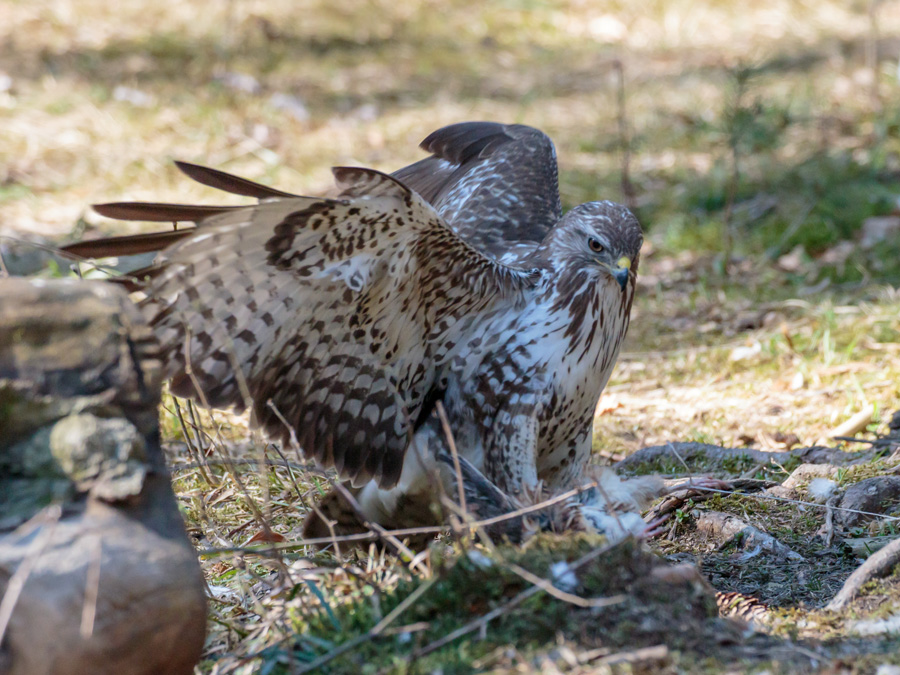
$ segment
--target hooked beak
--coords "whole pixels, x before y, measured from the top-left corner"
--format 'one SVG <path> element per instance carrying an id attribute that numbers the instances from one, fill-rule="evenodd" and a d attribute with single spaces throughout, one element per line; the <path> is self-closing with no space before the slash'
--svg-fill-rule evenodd
<path id="1" fill-rule="evenodd" d="M 624 256 L 617 261 L 617 267 L 611 271 L 613 276 L 619 284 L 624 293 L 629 277 L 630 269 L 632 262 L 630 258 Z"/>

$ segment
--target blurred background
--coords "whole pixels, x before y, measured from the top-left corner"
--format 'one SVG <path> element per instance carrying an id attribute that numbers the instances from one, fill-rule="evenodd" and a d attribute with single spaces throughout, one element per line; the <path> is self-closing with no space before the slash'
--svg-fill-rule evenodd
<path id="1" fill-rule="evenodd" d="M 511 0 L 483 3 L 448 0 L 206 0 L 3 0 L 0 30 L 0 235 L 50 243 L 143 227 L 104 220 L 87 210 L 91 202 L 134 199 L 214 202 L 222 197 L 181 177 L 171 162 L 177 158 L 222 169 L 291 191 L 316 194 L 329 188 L 331 165 L 358 164 L 389 171 L 422 157 L 418 142 L 441 125 L 474 118 L 523 123 L 543 129 L 557 143 L 564 206 L 602 197 L 627 203 L 637 211 L 648 233 L 638 305 L 627 351 L 602 406 L 596 450 L 612 458 L 667 436 L 779 447 L 816 440 L 848 415 L 872 407 L 872 426 L 880 423 L 880 411 L 900 404 L 900 356 L 897 345 L 900 269 L 900 1 L 682 0 L 622 2 Z M 2 244 L 8 262 L 16 256 L 6 238 Z"/>

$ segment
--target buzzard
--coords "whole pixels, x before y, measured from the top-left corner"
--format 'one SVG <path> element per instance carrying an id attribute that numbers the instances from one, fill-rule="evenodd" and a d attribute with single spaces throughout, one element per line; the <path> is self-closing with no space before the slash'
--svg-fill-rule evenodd
<path id="1" fill-rule="evenodd" d="M 470 121 L 445 127 L 429 135 L 420 145 L 431 156 L 389 175 L 365 168 L 335 167 L 337 194 L 332 198 L 299 197 L 204 167 L 178 162 L 181 171 L 201 183 L 259 200 L 257 204 L 235 207 L 126 203 L 97 205 L 95 211 L 116 219 L 195 222 L 197 227 L 72 245 L 69 253 L 95 257 L 162 249 L 154 265 L 133 275 L 147 296 L 139 304 L 158 335 L 173 393 L 216 407 L 252 408 L 252 420 L 272 438 L 297 443 L 304 454 L 351 483 L 365 518 L 388 527 L 428 522 L 431 510 L 421 505 L 434 495 L 432 468 L 446 466 L 447 438 L 433 409 L 441 401 L 460 455 L 469 469 L 505 495 L 522 496 L 539 488 L 562 491 L 586 479 L 595 405 L 609 377 L 629 325 L 642 238 L 639 222 L 624 206 L 607 201 L 586 203 L 561 213 L 555 149 L 546 134 L 528 126 Z M 599 507 L 582 501 L 584 515 L 596 529 L 609 529 Z M 325 515 L 343 523 L 334 495 L 324 501 Z M 312 518 L 307 532 L 323 532 L 323 523 Z"/>

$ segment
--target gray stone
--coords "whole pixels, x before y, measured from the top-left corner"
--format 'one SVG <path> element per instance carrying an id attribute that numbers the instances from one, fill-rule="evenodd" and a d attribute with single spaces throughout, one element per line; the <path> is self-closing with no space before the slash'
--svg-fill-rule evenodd
<path id="1" fill-rule="evenodd" d="M 137 309 L 122 290 L 102 282 L 0 280 L 0 463 L 0 605 L 0 675 L 29 675 L 191 673 L 204 645 L 206 612 L 204 584 L 196 556 L 186 536 L 159 445 L 157 418 L 161 379 L 156 342 Z"/>
<path id="2" fill-rule="evenodd" d="M 900 502 L 900 476 L 878 476 L 865 479 L 848 487 L 839 505 L 843 509 L 850 509 L 878 514 L 889 514 L 896 511 Z M 857 527 L 876 518 L 877 516 L 845 511 L 839 511 L 837 515 L 838 522 L 846 529 Z"/>

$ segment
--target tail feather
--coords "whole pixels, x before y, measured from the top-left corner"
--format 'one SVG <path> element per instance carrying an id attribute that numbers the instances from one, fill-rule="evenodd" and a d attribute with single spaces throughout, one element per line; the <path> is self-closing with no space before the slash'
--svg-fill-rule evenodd
<path id="1" fill-rule="evenodd" d="M 245 207 L 239 206 L 217 206 L 132 202 L 116 202 L 94 205 L 93 209 L 99 214 L 114 219 L 153 222 L 189 222 L 198 223 L 210 217 Z M 99 239 L 79 242 L 62 247 L 63 252 L 82 258 L 95 258 L 127 256 L 161 251 L 192 233 L 195 228 L 184 228 L 177 230 Z M 290 198 L 297 196 L 222 171 L 176 160 L 176 166 L 187 176 L 198 183 L 233 194 L 259 199 Z"/>

